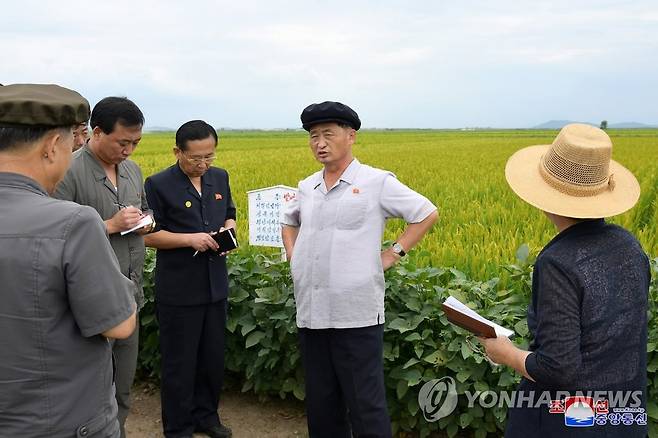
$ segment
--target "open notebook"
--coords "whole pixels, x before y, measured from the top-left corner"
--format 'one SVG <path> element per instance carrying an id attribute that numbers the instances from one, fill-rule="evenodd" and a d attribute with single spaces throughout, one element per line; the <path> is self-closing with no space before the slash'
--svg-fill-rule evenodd
<path id="1" fill-rule="evenodd" d="M 127 230 L 123 231 L 119 234 L 123 235 L 130 233 L 134 231 L 150 225 L 154 222 L 152 216 L 147 214 L 147 215 L 143 216 L 138 223 L 134 227 Z"/>
<path id="2" fill-rule="evenodd" d="M 494 338 L 500 336 L 510 337 L 514 332 L 499 325 L 483 317 L 471 309 L 454 297 L 450 296 L 442 304 L 443 309 L 447 317 L 450 322 L 471 332 L 478 336 L 486 338 Z"/>

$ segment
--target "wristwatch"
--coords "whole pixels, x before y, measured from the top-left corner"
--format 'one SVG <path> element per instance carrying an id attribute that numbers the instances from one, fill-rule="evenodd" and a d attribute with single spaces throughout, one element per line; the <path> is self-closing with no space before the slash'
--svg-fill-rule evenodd
<path id="1" fill-rule="evenodd" d="M 406 254 L 401 244 L 395 241 L 391 247 L 392 251 L 397 255 L 401 257 L 404 257 Z"/>

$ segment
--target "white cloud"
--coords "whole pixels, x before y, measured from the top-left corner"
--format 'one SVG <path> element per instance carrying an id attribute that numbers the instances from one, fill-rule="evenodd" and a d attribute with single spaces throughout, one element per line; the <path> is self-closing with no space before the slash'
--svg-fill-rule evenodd
<path id="1" fill-rule="evenodd" d="M 609 121 L 631 117 L 641 121 L 658 123 L 654 78 L 658 72 L 658 5 L 649 0 L 626 2 L 585 0 L 579 1 L 528 2 L 519 0 L 446 2 L 393 0 L 325 3 L 316 0 L 263 2 L 194 1 L 90 2 L 74 0 L 64 4 L 33 0 L 26 0 L 3 5 L 3 26 L 0 32 L 0 48 L 4 60 L 0 68 L 0 82 L 56 82 L 79 90 L 93 100 L 109 94 L 125 94 L 138 97 L 151 125 L 175 124 L 192 114 L 220 121 L 221 126 L 279 127 L 296 126 L 298 113 L 306 103 L 327 98 L 342 99 L 369 112 L 363 116 L 365 126 L 527 126 L 549 118 L 566 118 L 563 102 L 580 92 L 578 113 L 568 115 L 583 120 L 603 114 Z M 624 102 L 625 109 L 612 102 Z"/>

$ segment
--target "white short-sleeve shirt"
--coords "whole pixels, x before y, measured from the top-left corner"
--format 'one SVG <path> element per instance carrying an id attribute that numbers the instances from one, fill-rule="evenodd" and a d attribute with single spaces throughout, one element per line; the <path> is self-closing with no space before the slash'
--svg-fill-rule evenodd
<path id="1" fill-rule="evenodd" d="M 381 261 L 381 242 L 386 219 L 390 217 L 402 218 L 409 223 L 419 223 L 437 209 L 429 200 L 401 183 L 392 173 L 361 164 L 355 158 L 343 173 L 336 184 L 327 191 L 321 170 L 299 182 L 297 198 L 288 204 L 282 218 L 282 224 L 299 228 L 291 262 L 291 269 L 294 285 L 298 327 L 316 329 L 364 327 L 384 323 L 384 276 Z"/>

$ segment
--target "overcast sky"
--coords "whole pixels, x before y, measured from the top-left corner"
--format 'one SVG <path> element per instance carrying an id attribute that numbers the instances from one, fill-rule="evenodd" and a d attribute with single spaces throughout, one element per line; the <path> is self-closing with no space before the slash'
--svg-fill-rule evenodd
<path id="1" fill-rule="evenodd" d="M 149 125 L 176 128 L 188 119 L 203 118 L 218 128 L 298 128 L 300 111 L 311 102 L 340 100 L 357 110 L 365 127 L 403 128 L 530 127 L 554 118 L 598 122 L 605 118 L 611 123 L 633 121 L 658 125 L 658 3 L 654 0 L 614 1 L 599 0 L 507 1 L 315 1 L 153 1 L 18 1 L 4 1 L 0 13 L 0 83 L 40 82 L 61 84 L 79 91 L 93 103 L 108 95 L 126 95 L 141 107 Z"/>

